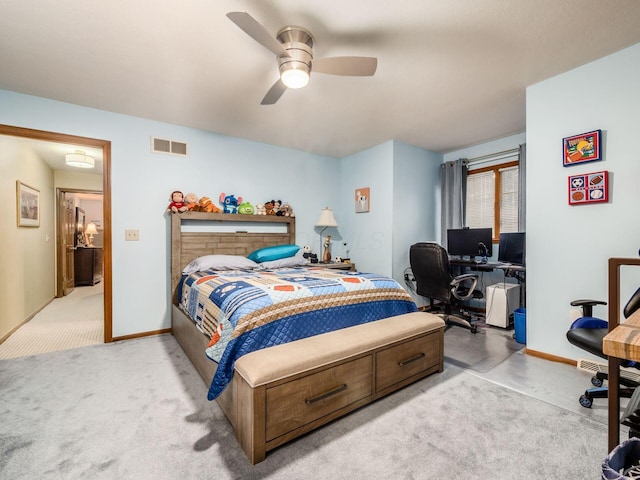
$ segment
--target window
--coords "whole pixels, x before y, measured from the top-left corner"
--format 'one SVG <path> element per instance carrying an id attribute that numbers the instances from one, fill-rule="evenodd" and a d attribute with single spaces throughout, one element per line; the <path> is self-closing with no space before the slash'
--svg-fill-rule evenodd
<path id="1" fill-rule="evenodd" d="M 493 228 L 494 243 L 498 241 L 499 233 L 518 232 L 518 176 L 519 170 L 517 161 L 470 170 L 467 177 L 466 214 L 466 226 L 473 228 Z"/>

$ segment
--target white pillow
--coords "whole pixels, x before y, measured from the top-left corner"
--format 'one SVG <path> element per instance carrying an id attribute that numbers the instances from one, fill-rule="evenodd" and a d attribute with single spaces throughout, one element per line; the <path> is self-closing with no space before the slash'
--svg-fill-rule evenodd
<path id="1" fill-rule="evenodd" d="M 198 271 L 202 271 L 211 269 L 220 270 L 254 269 L 258 267 L 257 263 L 243 256 L 237 255 L 207 255 L 196 258 L 185 267 L 182 272 L 183 275 L 188 275 Z"/>
<path id="2" fill-rule="evenodd" d="M 294 256 L 270 261 L 266 261 L 259 264 L 258 269 L 262 270 L 263 269 L 288 268 L 306 265 L 309 264 L 309 260 L 301 256 L 296 255 Z"/>

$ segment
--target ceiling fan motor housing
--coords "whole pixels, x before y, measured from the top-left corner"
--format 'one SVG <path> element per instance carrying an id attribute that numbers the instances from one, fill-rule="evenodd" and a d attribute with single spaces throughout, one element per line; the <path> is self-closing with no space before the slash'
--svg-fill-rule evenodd
<path id="1" fill-rule="evenodd" d="M 310 32 L 301 27 L 296 27 L 288 26 L 281 29 L 276 37 L 290 56 L 278 56 L 279 70 L 281 75 L 288 70 L 302 70 L 310 76 L 313 57 L 313 38 Z"/>

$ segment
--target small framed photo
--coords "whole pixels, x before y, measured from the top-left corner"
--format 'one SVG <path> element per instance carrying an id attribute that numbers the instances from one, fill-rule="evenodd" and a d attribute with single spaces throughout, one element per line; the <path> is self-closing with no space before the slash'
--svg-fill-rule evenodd
<path id="1" fill-rule="evenodd" d="M 569 137 L 563 138 L 563 165 L 565 167 L 583 163 L 601 160 L 601 129 Z"/>
<path id="2" fill-rule="evenodd" d="M 355 194 L 355 213 L 365 213 L 370 211 L 370 187 L 365 187 L 356 189 Z"/>
<path id="3" fill-rule="evenodd" d="M 39 227 L 40 219 L 40 191 L 17 180 L 17 218 L 19 227 Z"/>
<path id="4" fill-rule="evenodd" d="M 607 202 L 609 197 L 609 180 L 608 171 L 601 171 L 571 176 L 568 177 L 569 205 L 575 205 L 593 203 Z"/>

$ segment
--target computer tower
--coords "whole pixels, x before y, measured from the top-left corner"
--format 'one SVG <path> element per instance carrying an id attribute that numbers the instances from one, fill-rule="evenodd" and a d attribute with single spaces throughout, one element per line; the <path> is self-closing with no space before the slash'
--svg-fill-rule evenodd
<path id="1" fill-rule="evenodd" d="M 509 318 L 515 309 L 519 307 L 520 297 L 520 286 L 516 284 L 505 283 L 491 285 L 486 287 L 486 292 L 485 296 L 486 302 L 486 323 L 489 325 L 505 328 L 510 326 Z"/>

